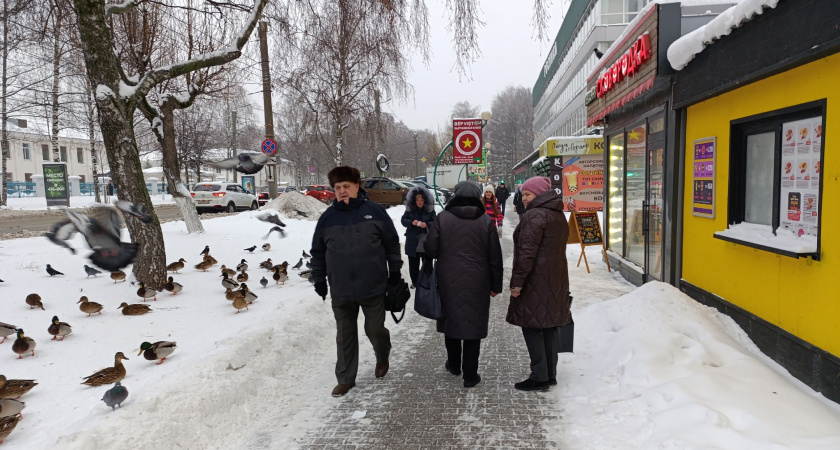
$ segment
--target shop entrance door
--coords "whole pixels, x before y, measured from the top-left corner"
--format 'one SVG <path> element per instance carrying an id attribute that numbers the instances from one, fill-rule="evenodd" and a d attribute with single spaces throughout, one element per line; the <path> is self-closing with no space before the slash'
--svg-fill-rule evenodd
<path id="1" fill-rule="evenodd" d="M 645 204 L 645 228 L 646 234 L 645 269 L 645 282 L 650 279 L 661 280 L 662 268 L 663 198 L 664 176 L 664 145 L 652 145 L 648 152 L 649 158 L 649 164 L 648 171 L 649 179 L 647 197 Z"/>

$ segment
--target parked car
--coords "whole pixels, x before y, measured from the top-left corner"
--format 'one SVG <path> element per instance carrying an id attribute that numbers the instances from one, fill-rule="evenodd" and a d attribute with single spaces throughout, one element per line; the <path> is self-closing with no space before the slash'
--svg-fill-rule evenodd
<path id="1" fill-rule="evenodd" d="M 371 177 L 362 180 L 362 186 L 367 193 L 370 199 L 384 206 L 399 205 L 403 204 L 410 188 L 401 185 L 392 179 L 383 177 Z"/>
<path id="2" fill-rule="evenodd" d="M 260 206 L 264 206 L 270 199 L 269 191 L 268 188 L 264 188 L 259 194 L 258 198 Z M 293 186 L 278 186 L 278 197 L 282 195 L 285 192 L 295 191 L 298 189 Z"/>
<path id="3" fill-rule="evenodd" d="M 335 194 L 331 187 L 327 185 L 310 185 L 305 188 L 305 195 L 315 198 L 325 203 L 328 203 L 336 199 Z"/>
<path id="4" fill-rule="evenodd" d="M 444 203 L 448 202 L 448 200 L 455 194 L 451 190 L 438 186 L 437 190 L 439 196 L 443 193 L 443 197 L 439 199 Z M 417 179 L 410 181 L 413 183 L 424 186 L 428 189 L 434 194 L 434 189 L 430 184 L 422 180 Z"/>
<path id="5" fill-rule="evenodd" d="M 229 182 L 201 182 L 195 184 L 192 189 L 191 195 L 196 203 L 196 207 L 199 213 L 207 211 L 219 211 L 234 212 L 238 210 L 258 210 L 259 204 L 256 196 L 248 192 L 237 183 Z"/>

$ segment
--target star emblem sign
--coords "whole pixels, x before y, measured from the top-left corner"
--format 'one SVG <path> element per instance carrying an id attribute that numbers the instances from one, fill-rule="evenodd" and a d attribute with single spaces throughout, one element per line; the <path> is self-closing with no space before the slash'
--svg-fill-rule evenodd
<path id="1" fill-rule="evenodd" d="M 472 146 L 473 141 L 470 141 L 469 138 L 466 138 L 462 143 L 464 148 L 471 148 Z"/>

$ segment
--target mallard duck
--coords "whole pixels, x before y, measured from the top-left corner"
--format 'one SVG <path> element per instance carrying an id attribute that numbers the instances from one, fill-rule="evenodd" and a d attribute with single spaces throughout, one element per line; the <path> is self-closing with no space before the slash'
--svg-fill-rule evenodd
<path id="1" fill-rule="evenodd" d="M 230 279 L 226 273 L 222 274 L 223 279 L 221 282 L 221 284 L 223 288 L 227 288 L 236 289 L 239 285 L 240 284 L 235 281 L 231 279 Z"/>
<path id="2" fill-rule="evenodd" d="M 66 335 L 72 334 L 72 328 L 69 324 L 64 322 L 60 322 L 57 316 L 52 317 L 52 324 L 48 328 L 48 333 L 53 336 L 52 340 L 56 340 L 57 336 L 61 338 L 57 340 L 63 341 Z"/>
<path id="3" fill-rule="evenodd" d="M 233 301 L 233 307 L 237 309 L 237 313 L 239 313 L 241 309 L 248 309 L 248 303 L 245 299 L 245 294 L 241 291 L 237 291 L 237 295 L 235 297 Z"/>
<path id="4" fill-rule="evenodd" d="M 259 264 L 259 267 L 267 270 L 271 270 L 272 266 L 273 268 L 273 263 L 270 257 L 268 259 L 264 261 Z"/>
<path id="5" fill-rule="evenodd" d="M 247 271 L 248 269 L 248 265 L 246 260 L 242 258 L 240 264 L 237 265 L 236 270 L 242 272 Z"/>
<path id="6" fill-rule="evenodd" d="M 137 355 L 143 354 L 144 358 L 151 361 L 160 360 L 157 364 L 161 364 L 165 359 L 175 351 L 176 347 L 176 342 L 166 341 L 160 341 L 153 343 L 143 342 L 140 347 L 140 353 Z"/>
<path id="7" fill-rule="evenodd" d="M 23 329 L 16 329 L 17 337 L 13 344 L 12 349 L 15 353 L 19 355 L 18 359 L 21 359 L 23 354 L 25 354 L 31 351 L 34 358 L 34 350 L 36 346 L 35 341 L 31 338 L 25 336 Z"/>
<path id="8" fill-rule="evenodd" d="M 137 295 L 142 298 L 143 298 L 144 303 L 147 298 L 153 298 L 155 302 L 156 298 L 157 291 L 149 288 L 146 288 L 143 282 L 138 283 L 139 288 L 137 291 Z"/>
<path id="9" fill-rule="evenodd" d="M 219 262 L 209 254 L 205 254 L 203 258 L 203 261 L 208 262 L 212 265 L 211 266 L 216 264 Z"/>
<path id="10" fill-rule="evenodd" d="M 107 384 L 112 384 L 123 379 L 126 375 L 126 370 L 121 360 L 129 360 L 122 352 L 115 353 L 115 362 L 113 367 L 103 369 L 89 376 L 85 377 L 85 381 L 82 384 L 95 387 Z"/>
<path id="11" fill-rule="evenodd" d="M 244 282 L 248 281 L 249 277 L 247 273 L 244 271 L 237 275 L 236 280 L 241 283 Z"/>
<path id="12" fill-rule="evenodd" d="M 4 439 L 8 437 L 14 429 L 20 420 L 19 416 L 15 415 L 7 418 L 0 419 L 0 443 L 2 443 Z"/>
<path id="13" fill-rule="evenodd" d="M 125 302 L 122 302 L 118 309 L 122 309 L 122 315 L 142 315 L 147 313 L 152 310 L 150 306 L 145 304 L 132 304 L 130 305 Z"/>
<path id="14" fill-rule="evenodd" d="M 265 243 L 262 245 L 262 249 L 265 251 L 269 251 L 271 248 L 271 247 L 270 243 Z"/>
<path id="15" fill-rule="evenodd" d="M 102 308 L 103 310 L 103 305 L 95 302 L 90 302 L 86 296 L 82 296 L 77 303 L 81 305 L 79 307 L 82 312 L 87 313 L 90 318 L 91 314 L 97 313 L 101 314 Z"/>
<path id="16" fill-rule="evenodd" d="M 115 410 L 115 406 L 120 406 L 121 408 L 121 403 L 127 398 L 128 394 L 128 390 L 122 386 L 120 381 L 117 381 L 114 386 L 114 387 L 105 392 L 104 396 L 101 400 L 108 406 Z"/>
<path id="17" fill-rule="evenodd" d="M 234 291 L 230 288 L 226 288 L 226 292 L 225 296 L 227 300 L 231 301 L 234 300 L 235 297 L 237 293 L 237 291 Z"/>
<path id="18" fill-rule="evenodd" d="M 115 285 L 118 281 L 125 281 L 126 277 L 126 273 L 122 271 L 114 271 L 116 272 L 111 272 L 110 277 L 113 281 L 114 280 Z"/>
<path id="19" fill-rule="evenodd" d="M 232 269 L 226 267 L 226 265 L 222 265 L 221 268 L 221 274 L 224 275 L 226 274 L 229 277 L 233 277 L 236 273 L 236 271 Z"/>
<path id="20" fill-rule="evenodd" d="M 0 398 L 18 398 L 25 394 L 33 388 L 39 384 L 34 380 L 21 380 L 15 379 L 7 380 L 4 375 L 0 375 Z"/>
<path id="21" fill-rule="evenodd" d="M 3 339 L 0 343 L 1 344 L 5 341 L 8 336 L 15 334 L 18 327 L 17 326 L 1 322 L 0 323 L 0 335 Z"/>
<path id="22" fill-rule="evenodd" d="M 175 295 L 183 290 L 183 286 L 180 284 L 176 282 L 175 283 L 172 276 L 168 277 L 167 282 L 164 286 L 164 289 L 172 293 L 172 295 Z"/>
<path id="23" fill-rule="evenodd" d="M 168 265 L 167 264 L 166 271 L 169 272 L 173 272 L 178 273 L 178 271 L 183 269 L 185 266 L 185 262 L 186 262 L 184 258 L 180 258 L 179 260 Z"/>
<path id="24" fill-rule="evenodd" d="M 239 296 L 240 295 L 244 296 L 245 301 L 249 304 L 253 303 L 258 297 L 258 296 L 251 291 L 247 286 L 247 285 L 243 283 L 240 286 Z"/>
<path id="25" fill-rule="evenodd" d="M 273 279 L 275 280 L 276 284 L 280 283 L 284 284 L 288 280 L 288 276 L 284 268 L 278 265 L 273 268 Z"/>
<path id="26" fill-rule="evenodd" d="M 0 401 L 0 418 L 4 418 L 16 415 L 22 417 L 22 411 L 25 407 L 25 403 L 21 401 L 15 399 L 7 398 L 2 398 Z"/>
<path id="27" fill-rule="evenodd" d="M 36 307 L 38 307 L 44 311 L 44 307 L 41 301 L 41 297 L 37 293 L 33 293 L 26 296 L 25 303 L 30 306 L 30 310 Z"/>
<path id="28" fill-rule="evenodd" d="M 209 261 L 202 261 L 194 266 L 195 268 L 206 272 L 208 268 L 210 268 L 213 264 Z"/>

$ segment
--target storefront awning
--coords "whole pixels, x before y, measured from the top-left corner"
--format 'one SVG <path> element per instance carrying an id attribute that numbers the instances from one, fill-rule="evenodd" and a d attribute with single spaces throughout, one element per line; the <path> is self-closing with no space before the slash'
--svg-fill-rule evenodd
<path id="1" fill-rule="evenodd" d="M 604 138 L 601 136 L 568 136 L 566 137 L 551 137 L 545 140 L 539 147 L 539 154 L 541 157 L 554 156 L 575 155 L 594 154 L 603 154 L 603 146 Z"/>

